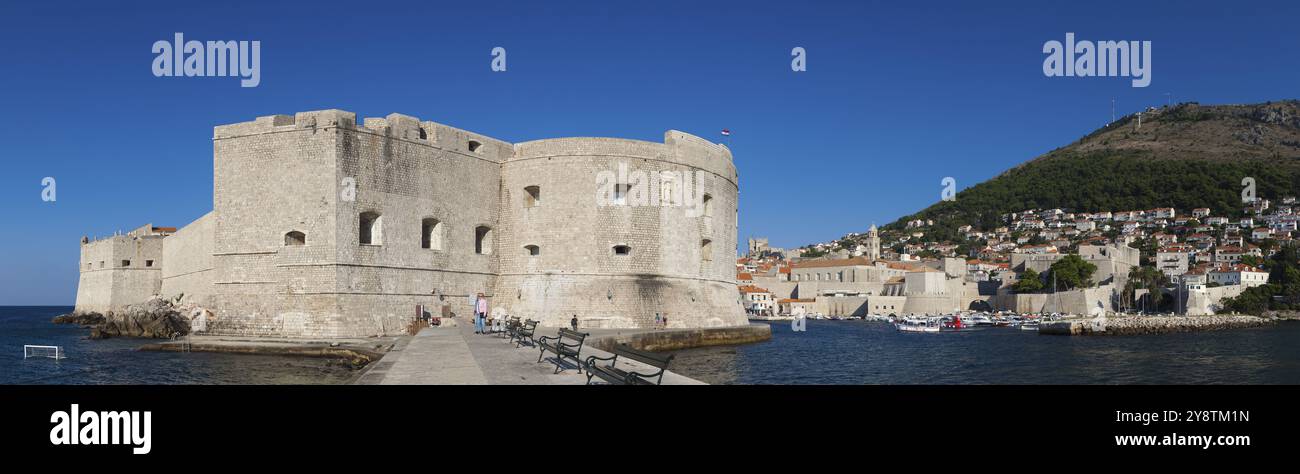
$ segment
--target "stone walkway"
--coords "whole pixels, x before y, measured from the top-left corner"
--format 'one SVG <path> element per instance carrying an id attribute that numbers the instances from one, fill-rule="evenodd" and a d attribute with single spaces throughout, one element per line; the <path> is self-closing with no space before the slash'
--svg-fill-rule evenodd
<path id="1" fill-rule="evenodd" d="M 586 374 L 579 374 L 573 362 L 565 363 L 567 369 L 555 374 L 556 365 L 548 358 L 538 363 L 539 349 L 526 345 L 518 348 L 512 343 L 507 343 L 505 336 L 496 334 L 481 335 L 474 334 L 472 324 L 461 324 L 455 327 L 426 328 L 416 335 L 399 341 L 381 360 L 373 363 L 354 383 L 358 384 L 409 385 L 435 384 L 440 385 L 473 384 L 516 385 L 581 385 L 587 382 Z M 669 372 L 664 377 L 663 384 L 701 384 L 702 382 Z M 589 355 L 606 356 L 610 354 L 585 345 L 581 352 L 584 359 Z M 538 328 L 536 336 L 554 336 L 557 328 Z"/>

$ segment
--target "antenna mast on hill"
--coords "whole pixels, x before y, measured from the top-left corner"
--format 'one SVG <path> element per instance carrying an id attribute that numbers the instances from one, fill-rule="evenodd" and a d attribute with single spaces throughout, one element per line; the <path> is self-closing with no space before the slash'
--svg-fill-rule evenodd
<path id="1" fill-rule="evenodd" d="M 1115 100 L 1116 99 L 1112 98 L 1111 103 L 1111 118 L 1109 123 L 1108 124 L 1114 123 L 1115 119 Z"/>

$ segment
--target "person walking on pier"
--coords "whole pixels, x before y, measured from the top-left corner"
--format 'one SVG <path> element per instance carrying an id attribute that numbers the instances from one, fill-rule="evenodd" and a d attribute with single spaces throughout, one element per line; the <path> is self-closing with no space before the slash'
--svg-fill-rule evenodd
<path id="1" fill-rule="evenodd" d="M 577 314 L 574 314 L 570 322 L 572 329 L 572 330 L 577 331 L 578 327 L 578 319 L 576 315 Z"/>

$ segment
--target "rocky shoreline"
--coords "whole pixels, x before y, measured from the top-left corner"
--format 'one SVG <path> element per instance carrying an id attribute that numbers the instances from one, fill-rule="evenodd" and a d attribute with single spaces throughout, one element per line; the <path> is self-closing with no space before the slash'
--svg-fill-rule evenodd
<path id="1" fill-rule="evenodd" d="M 173 301 L 156 296 L 144 302 L 127 306 L 118 311 L 98 312 L 74 312 L 54 317 L 51 322 L 58 324 L 77 324 L 91 329 L 89 339 L 105 339 L 114 337 L 171 338 L 190 334 L 190 323 Z"/>
<path id="2" fill-rule="evenodd" d="M 1205 316 L 1128 316 L 1087 319 L 1075 319 L 1042 323 L 1038 333 L 1045 335 L 1139 335 L 1261 327 L 1276 324 L 1279 319 L 1246 315 L 1207 315 Z"/>

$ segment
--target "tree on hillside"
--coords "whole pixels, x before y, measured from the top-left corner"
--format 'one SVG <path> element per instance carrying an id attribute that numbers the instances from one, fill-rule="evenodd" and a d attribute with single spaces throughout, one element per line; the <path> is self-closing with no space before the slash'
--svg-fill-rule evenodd
<path id="1" fill-rule="evenodd" d="M 1048 281 L 1053 281 L 1055 290 L 1069 290 L 1077 288 L 1084 288 L 1094 286 L 1091 278 L 1097 269 L 1096 265 L 1083 260 L 1078 254 L 1069 254 L 1052 264 L 1047 275 Z"/>
<path id="2" fill-rule="evenodd" d="M 1019 281 L 1012 285 L 1012 289 L 1017 293 L 1034 293 L 1042 290 L 1043 286 L 1039 273 L 1032 269 L 1026 269 L 1022 274 Z"/>
<path id="3" fill-rule="evenodd" d="M 1272 303 L 1273 295 L 1280 290 L 1277 285 L 1267 284 L 1247 289 L 1236 297 L 1224 299 L 1222 303 L 1224 308 L 1219 312 L 1224 313 L 1231 312 L 1257 315 L 1269 309 Z"/>

